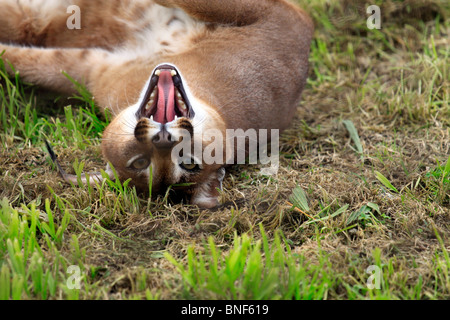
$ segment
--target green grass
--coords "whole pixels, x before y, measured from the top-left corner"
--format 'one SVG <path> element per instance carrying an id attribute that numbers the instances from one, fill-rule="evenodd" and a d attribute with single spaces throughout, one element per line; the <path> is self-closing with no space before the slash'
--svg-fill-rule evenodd
<path id="1" fill-rule="evenodd" d="M 0 90 L 1 106 L 1 117 L 2 131 L 0 136 L 2 147 L 7 148 L 9 144 L 30 145 L 36 144 L 45 138 L 59 143 L 65 147 L 73 144 L 82 150 L 92 143 L 89 141 L 93 138 L 97 139 L 109 122 L 109 114 L 106 114 L 106 121 L 98 117 L 98 109 L 88 93 L 84 89 L 79 88 L 80 95 L 71 99 L 78 104 L 74 111 L 71 105 L 63 106 L 63 114 L 60 106 L 58 116 L 49 120 L 45 109 L 53 110 L 58 103 L 57 99 L 42 101 L 43 107 L 38 102 L 33 87 L 20 82 L 18 74 L 12 79 L 8 78 L 5 70 L 3 60 L 0 60 L 0 77 L 2 81 Z M 81 100 L 82 106 L 78 105 Z"/>
<path id="2" fill-rule="evenodd" d="M 63 234 L 70 220 L 70 215 L 66 210 L 60 225 L 56 225 L 53 219 L 54 214 L 48 200 L 45 201 L 46 212 L 41 212 L 36 209 L 36 205 L 31 203 L 29 207 L 23 205 L 21 209 L 15 209 L 10 206 L 6 198 L 1 203 L 1 240 L 0 255 L 3 261 L 1 269 L 0 284 L 1 290 L 0 299 L 19 299 L 27 297 L 35 297 L 39 299 L 45 299 L 56 296 L 57 291 L 64 283 L 64 275 L 60 275 L 59 264 L 65 265 L 65 261 L 60 256 L 58 249 L 61 245 Z M 48 252 L 52 255 L 51 260 L 46 259 Z M 47 252 L 43 253 L 43 246 Z"/>
<path id="3" fill-rule="evenodd" d="M 45 151 L 44 140 L 50 141 L 64 169 L 80 177 L 81 172 L 100 171 L 105 166 L 100 153 L 101 136 L 111 117 L 100 113 L 89 93 L 79 86 L 79 95 L 68 100 L 22 82 L 18 76 L 8 78 L 0 61 L 0 299 L 449 299 L 450 197 L 450 134 L 448 21 L 449 7 L 445 2 L 431 1 L 425 6 L 419 1 L 374 2 L 381 6 L 382 30 L 366 30 L 365 2 L 298 1 L 313 17 L 316 28 L 310 56 L 310 74 L 297 115 L 291 128 L 284 133 L 280 141 L 281 153 L 279 175 L 270 177 L 259 175 L 260 166 L 231 167 L 224 182 L 223 203 L 233 203 L 215 211 L 201 210 L 194 206 L 170 202 L 170 192 L 151 200 L 142 196 L 126 181 L 107 179 L 97 186 L 64 184 Z M 382 279 L 379 289 L 368 289 L 369 266 L 379 267 Z"/>
<path id="4" fill-rule="evenodd" d="M 261 227 L 261 240 L 254 242 L 246 233 L 239 237 L 235 234 L 231 249 L 225 253 L 217 247 L 212 237 L 208 238 L 208 244 L 204 245 L 202 253 L 196 253 L 194 247 L 189 247 L 187 254 L 187 266 L 167 253 L 166 257 L 177 269 L 181 276 L 184 289 L 183 296 L 188 299 L 249 299 L 261 300 L 274 299 L 322 299 L 327 296 L 328 290 L 333 290 L 339 275 L 334 275 L 324 256 L 320 256 L 318 265 L 309 266 L 305 258 L 292 252 L 289 246 L 281 240 L 277 233 L 274 238 L 273 244 L 269 246 L 269 239 Z"/>

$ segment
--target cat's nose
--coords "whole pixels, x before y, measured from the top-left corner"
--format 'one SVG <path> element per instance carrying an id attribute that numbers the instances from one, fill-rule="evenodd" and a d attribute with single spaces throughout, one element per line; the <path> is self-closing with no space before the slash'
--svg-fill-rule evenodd
<path id="1" fill-rule="evenodd" d="M 167 131 L 163 129 L 164 130 L 159 131 L 152 139 L 152 143 L 153 143 L 155 147 L 164 149 L 171 148 L 174 144 L 176 142 L 171 140 L 172 138 L 171 134 Z"/>

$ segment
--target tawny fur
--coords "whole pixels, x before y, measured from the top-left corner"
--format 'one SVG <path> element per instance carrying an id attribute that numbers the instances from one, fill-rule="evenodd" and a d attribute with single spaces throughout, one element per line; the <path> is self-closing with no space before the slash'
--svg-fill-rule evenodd
<path id="1" fill-rule="evenodd" d="M 307 75 L 309 49 L 313 28 L 312 22 L 305 12 L 284 0 L 149 0 L 93 1 L 89 0 L 63 1 L 0 0 L 0 52 L 5 50 L 3 58 L 13 64 L 23 80 L 57 91 L 71 94 L 74 90 L 73 84 L 62 74 L 62 70 L 86 86 L 100 107 L 111 109 L 118 117 L 106 131 L 102 148 L 106 159 L 112 162 L 124 178 L 132 177 L 136 185 L 145 187 L 146 175 L 133 175 L 120 168 L 140 148 L 151 148 L 152 165 L 163 153 L 150 146 L 139 146 L 135 138 L 123 139 L 116 133 L 124 130 L 124 121 L 118 121 L 127 113 L 125 108 L 137 104 L 151 72 L 160 63 L 169 62 L 180 70 L 193 97 L 207 114 L 206 126 L 221 129 L 285 129 L 293 119 Z M 216 205 L 219 166 L 211 166 L 194 179 L 198 186 L 191 193 L 197 198 L 191 201 L 207 207 Z M 157 188 L 174 182 L 172 166 L 154 167 L 154 184 Z M 66 12 L 69 5 L 78 5 L 81 10 L 81 29 L 67 29 L 66 22 L 71 14 Z"/>

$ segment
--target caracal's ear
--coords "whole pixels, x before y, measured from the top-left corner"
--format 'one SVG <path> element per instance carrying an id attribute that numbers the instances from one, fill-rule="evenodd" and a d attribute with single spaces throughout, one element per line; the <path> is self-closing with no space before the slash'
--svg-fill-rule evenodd
<path id="1" fill-rule="evenodd" d="M 199 184 L 191 198 L 191 203 L 197 205 L 202 208 L 212 208 L 217 206 L 220 204 L 218 198 L 220 194 L 218 190 L 222 190 L 222 182 L 224 178 L 225 174 L 225 168 L 220 168 L 220 169 L 212 173 L 206 181 Z"/>

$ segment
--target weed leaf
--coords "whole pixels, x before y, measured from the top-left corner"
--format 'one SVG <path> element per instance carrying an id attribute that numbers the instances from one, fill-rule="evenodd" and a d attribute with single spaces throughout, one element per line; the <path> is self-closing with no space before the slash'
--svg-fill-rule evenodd
<path id="1" fill-rule="evenodd" d="M 300 186 L 296 186 L 298 187 L 295 187 L 292 194 L 289 198 L 293 205 L 298 208 L 306 212 L 310 211 L 309 210 L 308 200 L 304 191 Z"/>

